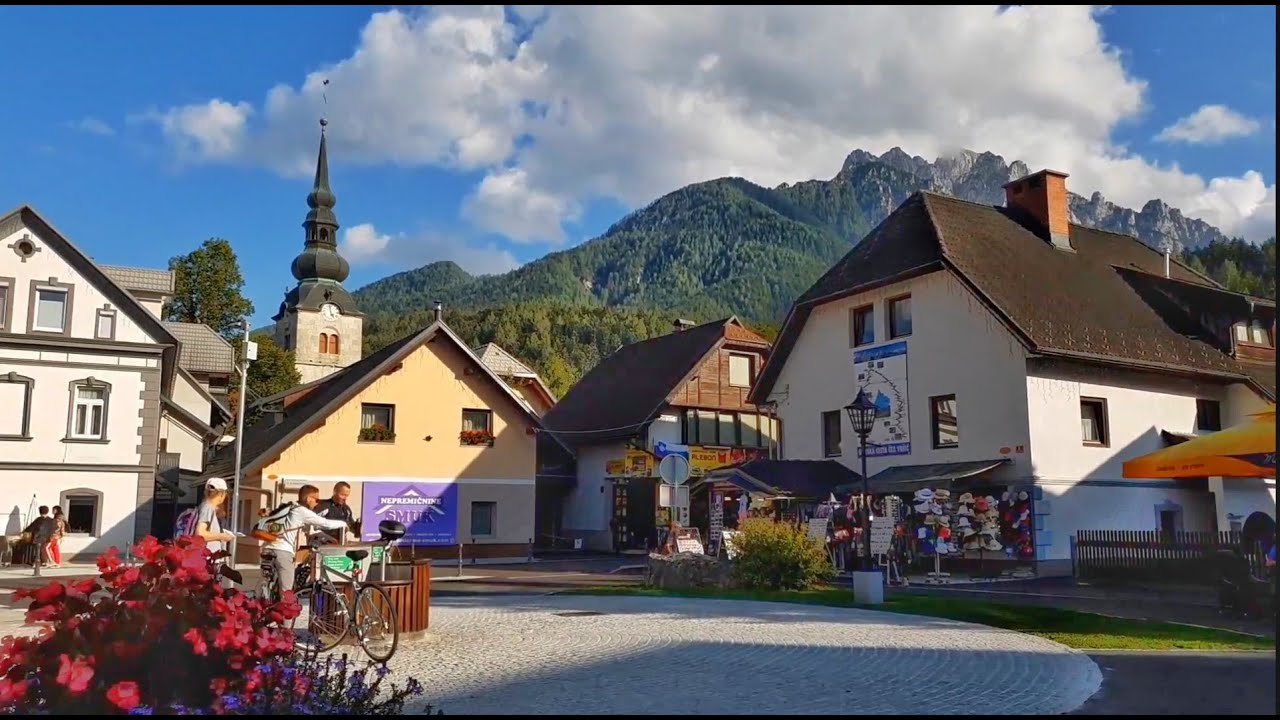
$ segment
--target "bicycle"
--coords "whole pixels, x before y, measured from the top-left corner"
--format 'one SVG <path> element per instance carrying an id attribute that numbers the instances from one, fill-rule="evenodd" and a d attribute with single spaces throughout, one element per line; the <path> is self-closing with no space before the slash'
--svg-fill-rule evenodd
<path id="1" fill-rule="evenodd" d="M 345 556 L 355 564 L 350 575 L 330 568 L 320 560 L 319 544 L 308 542 L 305 549 L 310 551 L 306 575 L 297 574 L 294 591 L 302 612 L 289 625 L 295 636 L 295 647 L 300 650 L 317 653 L 327 652 L 335 648 L 354 632 L 358 643 L 367 655 L 376 662 L 387 663 L 398 648 L 399 631 L 398 619 L 389 594 L 381 587 L 362 580 L 361 564 L 371 553 L 365 549 L 346 550 Z M 391 520 L 379 524 L 380 538 L 379 544 L 385 556 L 393 543 L 405 534 L 404 526 Z M 270 557 L 263 556 L 261 564 L 264 596 L 280 597 L 277 577 Z M 345 591 L 338 587 L 331 575 L 351 587 L 350 602 Z"/>

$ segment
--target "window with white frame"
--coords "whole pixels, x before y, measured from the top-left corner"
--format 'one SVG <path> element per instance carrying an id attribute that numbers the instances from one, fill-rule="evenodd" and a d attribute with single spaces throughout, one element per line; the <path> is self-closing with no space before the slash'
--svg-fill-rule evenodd
<path id="1" fill-rule="evenodd" d="M 75 440 L 106 440 L 107 415 L 110 385 L 90 378 L 82 381 L 75 381 L 71 384 L 72 402 L 69 433 L 67 438 Z"/>
<path id="2" fill-rule="evenodd" d="M 730 354 L 729 359 L 729 382 L 731 386 L 740 387 L 750 387 L 752 378 L 752 359 L 750 355 Z"/>
<path id="3" fill-rule="evenodd" d="M 32 329 L 41 332 L 63 333 L 67 330 L 69 298 L 70 292 L 66 287 L 44 286 L 36 286 L 34 294 L 34 306 Z"/>
<path id="4" fill-rule="evenodd" d="M 99 309 L 97 313 L 95 327 L 95 335 L 96 339 L 114 340 L 116 331 L 116 311 L 108 309 Z"/>

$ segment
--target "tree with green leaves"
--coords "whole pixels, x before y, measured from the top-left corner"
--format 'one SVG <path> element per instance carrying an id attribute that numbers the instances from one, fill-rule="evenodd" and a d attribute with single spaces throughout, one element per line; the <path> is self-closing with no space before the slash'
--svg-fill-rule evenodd
<path id="1" fill-rule="evenodd" d="M 236 255 L 229 242 L 221 238 L 210 238 L 194 251 L 169 259 L 169 269 L 175 273 L 175 296 L 165 305 L 164 318 L 171 321 L 205 324 L 228 340 L 240 337 L 244 318 L 253 313 L 253 303 L 242 294 L 244 281 Z"/>
<path id="2" fill-rule="evenodd" d="M 301 383 L 301 378 L 296 368 L 294 352 L 280 347 L 271 336 L 251 333 L 251 337 L 258 346 L 257 358 L 249 366 L 248 381 L 250 404 L 257 399 L 270 396 L 289 389 Z M 233 380 L 230 400 L 233 414 L 239 400 L 239 374 Z M 241 361 L 242 343 L 236 342 L 237 363 Z M 253 417 L 247 417 L 246 422 L 251 424 Z"/>

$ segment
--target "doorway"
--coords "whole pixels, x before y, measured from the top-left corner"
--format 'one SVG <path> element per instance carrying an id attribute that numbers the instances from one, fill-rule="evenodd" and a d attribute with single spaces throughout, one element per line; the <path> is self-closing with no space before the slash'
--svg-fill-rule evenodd
<path id="1" fill-rule="evenodd" d="M 614 537 L 614 549 L 619 552 L 648 550 L 657 541 L 656 514 L 657 505 L 656 478 L 632 478 L 614 484 L 613 518 L 611 524 Z"/>

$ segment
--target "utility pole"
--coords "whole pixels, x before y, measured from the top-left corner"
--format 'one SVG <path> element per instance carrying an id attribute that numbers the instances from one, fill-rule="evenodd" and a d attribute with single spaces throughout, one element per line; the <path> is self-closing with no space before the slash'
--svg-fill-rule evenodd
<path id="1" fill-rule="evenodd" d="M 244 320 L 241 358 L 239 395 L 237 405 L 237 428 L 235 440 L 235 460 L 232 492 L 231 525 L 233 534 L 239 533 L 240 496 L 242 477 L 241 464 L 242 460 L 244 425 L 248 395 L 247 380 L 249 365 L 257 357 L 257 344 L 249 340 L 250 324 L 248 318 Z M 230 553 L 229 564 L 234 570 L 237 547 L 237 542 L 234 538 L 230 544 Z"/>

